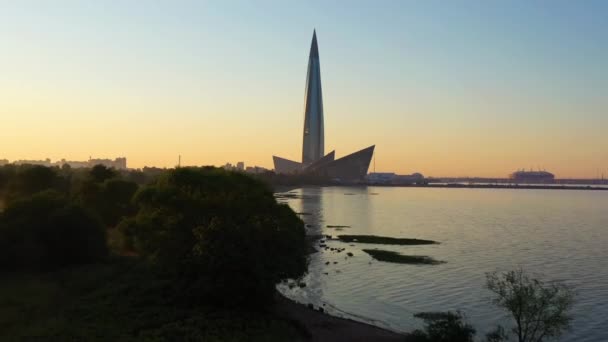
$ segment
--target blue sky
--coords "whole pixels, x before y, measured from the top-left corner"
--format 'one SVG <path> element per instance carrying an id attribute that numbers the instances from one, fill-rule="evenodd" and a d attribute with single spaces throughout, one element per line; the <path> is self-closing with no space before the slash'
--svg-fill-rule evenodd
<path id="1" fill-rule="evenodd" d="M 520 167 L 544 167 L 563 177 L 595 176 L 598 169 L 608 170 L 608 144 L 603 131 L 608 123 L 608 1 L 242 1 L 17 1 L 0 3 L 0 117 L 7 132 L 0 141 L 4 151 L 0 158 L 57 158 L 82 159 L 91 156 L 127 155 L 132 166 L 155 165 L 172 166 L 178 153 L 192 164 L 220 164 L 239 161 L 271 167 L 272 153 L 296 159 L 300 154 L 304 85 L 308 50 L 313 28 L 318 32 L 326 119 L 326 151 L 336 148 L 338 156 L 376 143 L 378 171 L 419 172 L 429 175 L 468 175 L 503 176 Z"/>

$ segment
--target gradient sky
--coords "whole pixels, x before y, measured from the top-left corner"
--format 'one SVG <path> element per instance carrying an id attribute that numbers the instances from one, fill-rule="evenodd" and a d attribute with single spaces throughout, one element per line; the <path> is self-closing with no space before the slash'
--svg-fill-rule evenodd
<path id="1" fill-rule="evenodd" d="M 272 154 L 294 159 L 301 158 L 304 89 L 308 54 L 313 27 L 318 31 L 325 113 L 326 151 L 336 150 L 337 157 L 376 143 L 376 171 L 420 172 L 428 176 L 504 176 L 519 168 L 545 168 L 560 177 L 593 177 L 602 172 L 608 174 L 608 1 L 203 1 L 126 1 L 3 1 L 0 5 L 0 159 L 86 159 L 90 157 L 127 156 L 130 167 L 175 165 L 180 153 L 183 165 L 220 164 L 240 161 L 272 168 Z"/>

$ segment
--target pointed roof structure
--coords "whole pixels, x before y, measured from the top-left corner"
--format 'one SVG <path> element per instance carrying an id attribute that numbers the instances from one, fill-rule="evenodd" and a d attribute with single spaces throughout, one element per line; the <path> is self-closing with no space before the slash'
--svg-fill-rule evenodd
<path id="1" fill-rule="evenodd" d="M 313 36 L 310 49 L 309 58 L 319 58 L 318 45 L 317 43 L 316 30 L 313 29 Z"/>
<path id="2" fill-rule="evenodd" d="M 325 177 L 335 180 L 355 183 L 363 180 L 368 170 L 373 154 L 375 146 L 371 146 L 336 160 L 334 150 L 325 155 L 324 150 L 324 118 L 318 44 L 315 29 L 313 35 L 310 48 L 306 81 L 302 156 L 303 161 L 299 162 L 275 156 L 273 158 L 276 174 L 295 174 Z"/>

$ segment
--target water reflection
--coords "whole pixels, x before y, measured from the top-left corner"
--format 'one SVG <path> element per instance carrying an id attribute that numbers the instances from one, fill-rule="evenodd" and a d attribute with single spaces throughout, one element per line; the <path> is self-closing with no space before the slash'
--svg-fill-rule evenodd
<path id="1" fill-rule="evenodd" d="M 285 200 L 295 211 L 311 214 L 300 216 L 309 227 L 309 234 L 369 234 L 398 237 L 420 238 L 441 241 L 440 245 L 414 246 L 364 246 L 328 241 L 328 246 L 348 249 L 342 253 L 323 250 L 310 256 L 309 274 L 303 279 L 307 286 L 290 290 L 288 286 L 279 287 L 282 292 L 298 301 L 324 307 L 330 313 L 369 322 L 395 330 L 410 331 L 421 323 L 411 317 L 414 312 L 462 309 L 477 329 L 480 336 L 497 323 L 508 324 L 501 312 L 489 303 L 489 293 L 483 289 L 485 272 L 511 269 L 521 266 L 533 273 L 543 274 L 549 279 L 563 280 L 575 286 L 579 293 L 573 312 L 573 329 L 561 341 L 599 341 L 608 340 L 605 328 L 608 322 L 608 269 L 602 265 L 608 258 L 608 210 L 608 194 L 588 191 L 390 188 L 330 187 L 326 188 L 307 188 L 291 191 L 296 197 Z M 428 255 L 448 263 L 440 265 L 400 265 L 373 261 L 361 248 L 395 249 L 403 254 Z M 351 227 L 339 231 L 326 225 L 346 225 Z M 345 252 L 353 252 L 353 258 L 346 257 Z"/>
<path id="2" fill-rule="evenodd" d="M 288 192 L 295 196 L 287 201 L 294 211 L 298 213 L 306 225 L 308 236 L 323 236 L 320 241 L 324 241 L 328 248 L 315 246 L 319 251 L 309 256 L 309 271 L 301 281 L 307 285 L 303 288 L 296 285 L 283 284 L 278 286 L 279 291 L 298 302 L 324 308 L 329 314 L 358 320 L 399 331 L 399 327 L 381 322 L 338 304 L 340 302 L 347 301 L 356 305 L 362 305 L 361 301 L 366 298 L 355 294 L 346 294 L 347 298 L 330 290 L 337 289 L 334 283 L 351 283 L 352 270 L 358 270 L 357 264 L 368 263 L 368 259 L 357 259 L 347 256 L 347 251 L 358 250 L 340 242 L 326 239 L 325 236 L 334 236 L 342 234 L 350 234 L 354 231 L 366 231 L 371 223 L 369 214 L 374 198 L 365 187 L 351 188 L 329 188 L 307 187 Z M 344 251 L 330 250 L 333 248 L 348 248 Z M 361 257 L 362 252 L 354 252 Z M 345 226 L 343 227 L 327 227 L 329 226 Z M 359 284 L 364 286 L 365 280 Z"/>

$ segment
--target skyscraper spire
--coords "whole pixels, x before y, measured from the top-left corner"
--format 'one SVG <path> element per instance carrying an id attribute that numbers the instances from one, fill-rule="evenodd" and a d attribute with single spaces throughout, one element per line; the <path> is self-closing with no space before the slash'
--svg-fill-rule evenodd
<path id="1" fill-rule="evenodd" d="M 313 37 L 312 39 L 310 51 L 309 58 L 319 58 L 318 48 L 316 34 L 316 30 L 313 30 Z"/>
<path id="2" fill-rule="evenodd" d="M 306 81 L 303 136 L 302 163 L 273 155 L 276 174 L 296 174 L 311 175 L 333 179 L 338 179 L 348 182 L 359 182 L 363 180 L 368 171 L 375 147 L 374 145 L 335 160 L 335 151 L 324 155 L 324 119 L 319 54 L 316 33 L 314 29 L 310 48 Z"/>
<path id="3" fill-rule="evenodd" d="M 313 30 L 313 34 L 309 56 L 305 94 L 305 112 L 303 138 L 303 142 L 302 163 L 306 165 L 311 163 L 319 159 L 324 156 L 324 122 L 322 96 L 319 55 L 316 34 L 316 30 Z"/>

